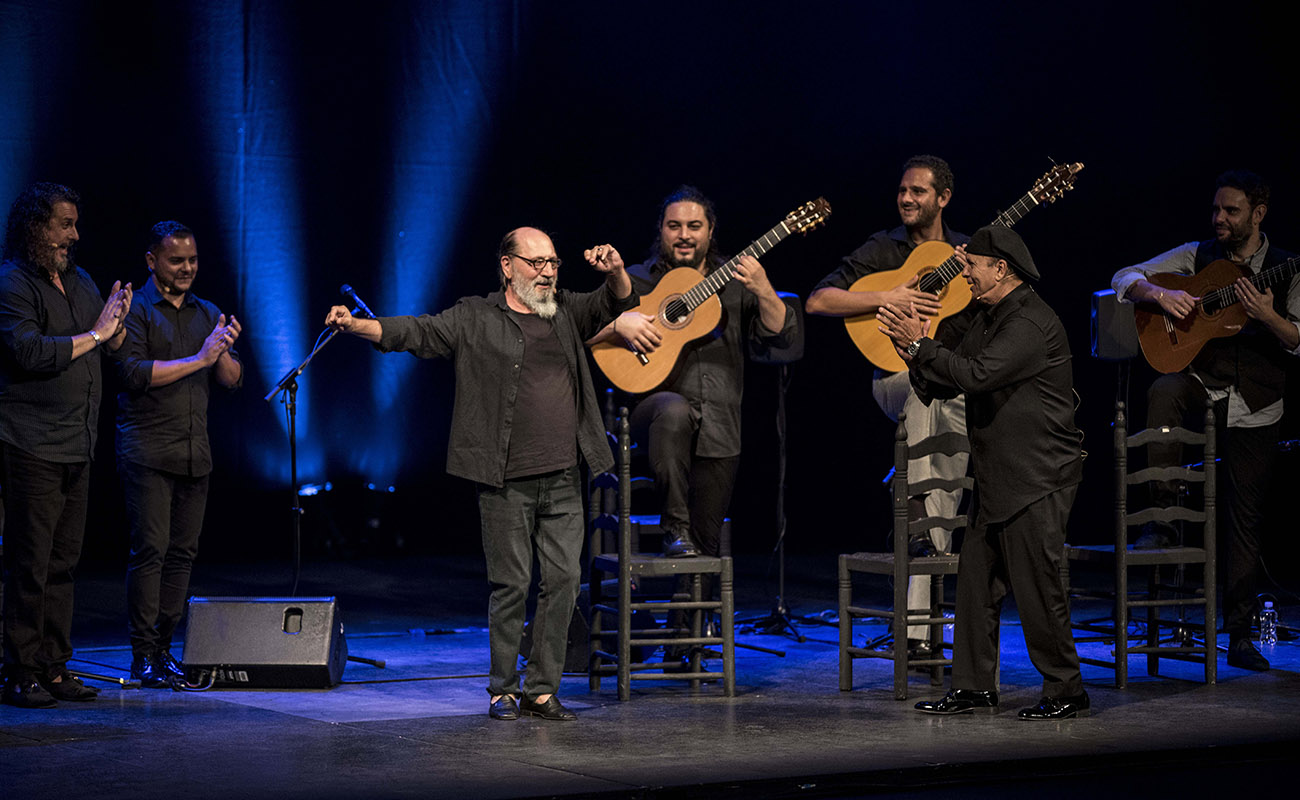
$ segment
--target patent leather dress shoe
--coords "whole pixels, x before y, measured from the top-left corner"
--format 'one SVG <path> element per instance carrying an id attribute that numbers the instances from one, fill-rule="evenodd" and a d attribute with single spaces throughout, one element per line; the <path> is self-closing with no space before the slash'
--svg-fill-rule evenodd
<path id="1" fill-rule="evenodd" d="M 136 654 L 133 658 L 130 670 L 130 678 L 139 682 L 143 688 L 172 688 L 172 679 L 165 670 L 158 662 L 154 654 L 149 654 Z"/>
<path id="2" fill-rule="evenodd" d="M 1086 691 L 1074 696 L 1065 696 L 1052 698 L 1043 697 L 1036 706 L 1020 710 L 1017 717 L 1022 720 L 1047 721 L 1069 719 L 1079 717 L 1087 717 L 1090 713 L 1090 699 Z"/>
<path id="3" fill-rule="evenodd" d="M 169 649 L 160 649 L 155 653 L 154 660 L 155 667 L 160 670 L 164 674 L 173 678 L 179 681 L 185 681 L 185 675 L 183 667 L 173 656 Z"/>
<path id="4" fill-rule="evenodd" d="M 57 700 L 34 679 L 30 678 L 10 678 L 7 682 L 0 697 L 0 702 L 15 707 L 32 709 L 49 708 L 57 706 Z"/>
<path id="5" fill-rule="evenodd" d="M 524 696 L 520 702 L 519 710 L 523 715 L 533 716 L 552 721 L 573 721 L 577 719 L 577 715 L 562 705 L 557 696 L 553 694 L 547 701 L 539 703 Z"/>
<path id="6" fill-rule="evenodd" d="M 908 553 L 911 558 L 922 558 L 935 556 L 939 552 L 928 532 L 911 536 L 908 541 Z"/>
<path id="7" fill-rule="evenodd" d="M 698 550 L 693 542 L 688 538 L 684 536 L 679 536 L 666 544 L 664 550 L 665 556 L 672 557 L 694 557 L 698 556 Z"/>
<path id="8" fill-rule="evenodd" d="M 914 707 L 924 713 L 939 715 L 951 715 L 994 710 L 998 705 L 998 695 L 996 691 L 956 689 L 949 691 L 944 697 L 937 701 L 920 701 Z"/>
<path id="9" fill-rule="evenodd" d="M 506 694 L 500 697 L 489 705 L 489 717 L 493 719 L 507 721 L 517 720 L 519 717 L 519 709 L 514 696 Z"/>
<path id="10" fill-rule="evenodd" d="M 1270 667 L 1270 663 L 1255 647 L 1250 639 L 1244 637 L 1231 642 L 1227 656 L 1227 663 L 1231 666 L 1242 669 L 1259 672 L 1268 671 Z"/>
<path id="11" fill-rule="evenodd" d="M 80 702 L 93 701 L 100 693 L 100 689 L 86 686 L 79 678 L 64 670 L 60 675 L 60 680 L 44 680 L 39 683 L 55 700 Z"/>

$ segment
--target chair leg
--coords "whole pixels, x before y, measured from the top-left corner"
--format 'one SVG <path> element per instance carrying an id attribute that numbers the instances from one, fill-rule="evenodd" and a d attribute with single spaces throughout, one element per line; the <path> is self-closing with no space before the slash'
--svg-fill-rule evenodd
<path id="1" fill-rule="evenodd" d="M 1114 619 L 1115 623 L 1115 682 L 1117 688 L 1123 689 L 1127 687 L 1128 635 L 1128 578 L 1127 563 L 1121 552 L 1116 554 L 1115 601 Z"/>
<path id="2" fill-rule="evenodd" d="M 720 579 L 720 598 L 722 603 L 721 622 L 723 640 L 724 695 L 732 698 L 735 694 L 735 677 L 734 604 L 733 565 L 731 557 L 725 557 L 722 562 L 722 573 Z"/>
<path id="3" fill-rule="evenodd" d="M 632 631 L 631 608 L 631 581 L 630 569 L 621 557 L 619 568 L 619 614 L 617 675 L 618 693 L 620 701 L 630 700 L 631 666 L 631 637 Z"/>
<path id="4" fill-rule="evenodd" d="M 703 617 L 706 612 L 702 609 L 696 608 L 689 613 L 690 625 L 690 637 L 699 638 L 703 633 Z M 702 602 L 702 581 L 699 572 L 691 575 L 689 600 L 696 603 Z M 689 661 L 691 673 L 701 672 L 702 662 L 702 649 L 698 646 L 691 646 Z M 693 678 L 690 682 L 692 692 L 698 692 L 701 686 L 701 681 Z"/>
<path id="5" fill-rule="evenodd" d="M 1153 606 L 1147 606 L 1147 631 L 1146 644 L 1150 647 L 1159 647 L 1160 621 L 1158 608 Z M 1153 566 L 1148 573 L 1147 600 L 1158 600 L 1160 575 L 1158 566 Z M 1159 655 L 1155 653 L 1147 653 L 1147 675 L 1154 677 L 1159 675 Z"/>
<path id="6" fill-rule="evenodd" d="M 598 653 L 604 650 L 603 634 L 603 613 L 599 608 L 603 602 L 602 587 L 602 572 L 594 567 L 594 561 L 589 573 L 589 594 L 591 613 L 589 637 L 589 659 L 588 663 L 589 691 L 596 692 L 600 690 L 602 660 Z"/>
<path id="7" fill-rule="evenodd" d="M 942 616 L 942 604 L 944 592 L 944 575 L 938 574 L 931 577 L 930 586 L 930 614 L 933 619 Z M 931 657 L 943 657 L 943 623 L 932 623 L 929 627 L 929 640 L 931 647 Z M 930 668 L 930 681 L 932 686 L 941 686 L 943 681 L 943 666 L 935 665 Z"/>
<path id="8" fill-rule="evenodd" d="M 852 621 L 849 610 L 852 597 L 851 577 L 845 556 L 841 555 L 838 560 L 839 677 L 839 689 L 845 692 L 852 691 L 853 669 L 853 660 L 848 648 L 852 646 Z"/>
<path id="9" fill-rule="evenodd" d="M 905 571 L 896 570 L 892 616 L 894 680 L 895 699 L 904 701 L 907 697 L 907 682 L 909 663 L 909 657 L 907 636 L 909 612 L 907 594 L 907 576 Z"/>

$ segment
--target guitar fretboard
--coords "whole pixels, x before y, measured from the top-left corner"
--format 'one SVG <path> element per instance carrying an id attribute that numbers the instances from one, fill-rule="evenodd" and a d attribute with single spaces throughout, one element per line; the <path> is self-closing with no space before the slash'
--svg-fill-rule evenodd
<path id="1" fill-rule="evenodd" d="M 715 270 L 679 298 L 668 304 L 665 310 L 667 317 L 671 320 L 677 320 L 687 315 L 723 288 L 735 276 L 735 268 L 742 256 L 747 255 L 759 258 L 769 251 L 777 244 L 790 235 L 791 231 L 784 220 Z"/>
<path id="2" fill-rule="evenodd" d="M 922 277 L 917 286 L 921 291 L 937 294 L 962 272 L 962 265 L 954 255 L 945 260 L 933 270 Z M 1039 204 L 1031 191 L 1021 198 L 1007 210 L 999 213 L 991 224 L 1011 228 L 1031 210 Z"/>
<path id="3" fill-rule="evenodd" d="M 1292 278 L 1300 269 L 1300 255 L 1263 270 L 1247 278 L 1255 288 L 1262 292 Z M 1209 291 L 1201 298 L 1200 303 L 1207 312 L 1213 313 L 1239 302 L 1240 298 L 1234 285 L 1230 285 Z"/>

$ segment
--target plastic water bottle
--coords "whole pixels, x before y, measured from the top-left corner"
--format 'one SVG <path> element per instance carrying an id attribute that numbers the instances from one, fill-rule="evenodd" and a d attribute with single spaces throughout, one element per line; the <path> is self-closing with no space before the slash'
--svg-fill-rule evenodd
<path id="1" fill-rule="evenodd" d="M 1264 606 L 1260 614 L 1260 643 L 1266 645 L 1276 645 L 1278 640 L 1277 631 L 1278 616 L 1272 601 L 1265 601 Z"/>

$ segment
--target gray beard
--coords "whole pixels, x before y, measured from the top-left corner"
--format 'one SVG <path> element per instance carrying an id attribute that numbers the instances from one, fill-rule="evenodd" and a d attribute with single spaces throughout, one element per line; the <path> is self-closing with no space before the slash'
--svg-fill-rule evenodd
<path id="1" fill-rule="evenodd" d="M 555 290 L 557 286 L 557 279 L 552 279 L 550 292 L 543 296 L 530 281 L 517 274 L 512 280 L 512 288 L 514 292 L 528 309 L 543 319 L 552 319 L 559 308 L 555 298 Z"/>

